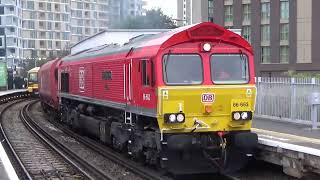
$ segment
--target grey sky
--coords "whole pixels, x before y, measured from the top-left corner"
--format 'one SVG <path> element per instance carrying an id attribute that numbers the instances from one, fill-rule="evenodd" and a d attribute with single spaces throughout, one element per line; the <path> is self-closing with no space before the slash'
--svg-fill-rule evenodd
<path id="1" fill-rule="evenodd" d="M 147 2 L 147 6 L 145 6 L 146 9 L 150 9 L 160 7 L 166 15 L 170 16 L 171 17 L 176 18 L 177 16 L 177 0 L 144 0 Z"/>

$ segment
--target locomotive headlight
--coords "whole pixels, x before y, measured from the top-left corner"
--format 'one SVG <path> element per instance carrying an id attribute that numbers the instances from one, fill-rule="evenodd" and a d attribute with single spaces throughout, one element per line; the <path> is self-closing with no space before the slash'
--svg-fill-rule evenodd
<path id="1" fill-rule="evenodd" d="M 178 114 L 177 116 L 177 120 L 180 124 L 181 123 L 185 120 L 185 118 L 183 114 Z"/>
<path id="2" fill-rule="evenodd" d="M 172 124 L 173 123 L 176 121 L 176 115 L 174 114 L 170 114 L 169 116 L 169 120 Z"/>
<path id="3" fill-rule="evenodd" d="M 211 50 L 211 44 L 209 43 L 204 43 L 203 46 L 203 50 L 208 52 L 209 51 Z"/>
<path id="4" fill-rule="evenodd" d="M 238 120 L 242 117 L 241 116 L 239 112 L 235 112 L 233 115 L 234 120 Z"/>
<path id="5" fill-rule="evenodd" d="M 241 114 L 241 118 L 244 120 L 246 120 L 248 117 L 248 113 L 246 112 L 242 112 Z"/>

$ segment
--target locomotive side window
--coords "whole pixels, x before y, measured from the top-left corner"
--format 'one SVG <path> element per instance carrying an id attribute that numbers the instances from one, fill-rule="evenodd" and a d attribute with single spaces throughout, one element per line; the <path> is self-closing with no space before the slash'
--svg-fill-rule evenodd
<path id="1" fill-rule="evenodd" d="M 212 55 L 210 60 L 211 68 L 211 73 L 212 81 L 216 84 L 243 84 L 248 83 L 249 79 L 249 75 L 248 60 L 246 55 L 240 54 L 216 54 Z"/>
<path id="2" fill-rule="evenodd" d="M 200 56 L 196 54 L 168 54 L 163 57 L 163 72 L 164 82 L 169 85 L 197 85 L 202 84 L 203 80 L 203 69 L 202 60 Z"/>
<path id="3" fill-rule="evenodd" d="M 69 73 L 61 73 L 61 91 L 64 92 L 69 92 Z"/>
<path id="4" fill-rule="evenodd" d="M 102 79 L 105 80 L 112 80 L 112 72 L 110 71 L 106 71 L 102 73 Z"/>
<path id="5" fill-rule="evenodd" d="M 141 70 L 142 76 L 142 85 L 145 86 L 150 86 L 150 79 L 148 71 L 149 70 L 148 67 L 148 62 L 147 60 L 143 60 L 141 61 L 142 65 L 142 72 Z"/>

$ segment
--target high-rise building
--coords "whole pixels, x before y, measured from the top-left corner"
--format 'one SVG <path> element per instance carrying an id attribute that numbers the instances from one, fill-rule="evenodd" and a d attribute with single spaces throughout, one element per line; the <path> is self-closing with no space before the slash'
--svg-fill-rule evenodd
<path id="1" fill-rule="evenodd" d="M 56 56 L 59 51 L 65 50 L 72 45 L 85 38 L 104 30 L 108 28 L 109 24 L 108 9 L 109 11 L 109 0 L 23 0 L 0 0 L 0 58 L 5 59 L 6 55 L 8 68 L 14 65 L 19 65 L 19 61 L 26 59 L 36 59 L 51 56 Z M 4 53 L 5 49 L 7 53 Z"/>
<path id="2" fill-rule="evenodd" d="M 141 0 L 109 0 L 110 6 L 110 16 L 112 17 L 111 22 L 111 24 L 115 24 L 116 25 L 122 21 L 128 18 L 128 17 L 132 17 L 139 16 L 143 15 L 144 11 L 143 7 L 146 3 L 145 1 Z"/>
<path id="3" fill-rule="evenodd" d="M 19 64 L 19 60 L 23 55 L 22 48 L 21 43 L 22 45 L 22 40 L 21 36 L 22 32 L 21 25 L 22 27 L 22 22 L 21 18 L 22 16 L 21 1 L 19 0 L 1 0 L 0 7 L 0 59 L 3 60 L 7 60 L 7 67 L 11 67 L 15 64 Z"/>
<path id="4" fill-rule="evenodd" d="M 208 0 L 177 0 L 177 15 L 178 19 L 177 20 L 177 24 L 180 26 L 184 26 L 194 24 L 200 22 L 204 22 L 202 21 L 208 20 Z"/>
<path id="5" fill-rule="evenodd" d="M 186 21 L 181 21 L 190 24 L 207 21 L 211 21 L 221 25 L 227 28 L 242 29 L 242 36 L 250 42 L 254 49 L 254 53 L 256 68 L 256 75 L 260 76 L 279 76 L 289 71 L 306 72 L 319 72 L 320 68 L 320 54 L 316 52 L 320 45 L 320 25 L 316 17 L 320 17 L 320 0 L 203 0 L 199 1 L 195 0 L 178 0 L 178 17 L 183 19 L 184 11 L 184 2 L 189 3 L 187 1 L 200 3 L 201 10 L 191 11 L 189 6 L 186 4 Z M 189 10 L 192 18 L 187 19 Z M 192 19 L 191 23 L 188 19 Z"/>

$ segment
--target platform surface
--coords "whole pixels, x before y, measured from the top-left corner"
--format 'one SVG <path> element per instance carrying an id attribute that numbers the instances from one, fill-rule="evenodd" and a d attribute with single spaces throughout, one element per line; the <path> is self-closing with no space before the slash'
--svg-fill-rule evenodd
<path id="1" fill-rule="evenodd" d="M 2 143 L 0 143 L 0 179 L 3 180 L 19 180 L 19 179 L 8 157 L 2 145 Z"/>
<path id="2" fill-rule="evenodd" d="M 311 125 L 302 125 L 285 122 L 277 121 L 272 120 L 263 118 L 255 118 L 253 121 L 253 127 L 252 131 L 257 133 L 259 138 L 259 143 L 276 147 L 280 147 L 313 155 L 320 156 L 320 129 L 314 130 L 311 129 Z"/>
<path id="3" fill-rule="evenodd" d="M 6 95 L 19 92 L 25 92 L 28 90 L 26 89 L 16 89 L 14 90 L 0 91 L 0 96 Z"/>

